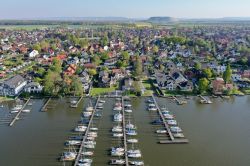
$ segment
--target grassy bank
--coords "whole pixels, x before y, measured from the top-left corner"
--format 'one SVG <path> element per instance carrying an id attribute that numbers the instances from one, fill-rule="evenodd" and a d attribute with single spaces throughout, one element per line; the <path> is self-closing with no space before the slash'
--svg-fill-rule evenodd
<path id="1" fill-rule="evenodd" d="M 96 96 L 108 93 L 112 92 L 116 90 L 116 87 L 112 87 L 110 88 L 92 88 L 90 94 L 92 96 Z"/>

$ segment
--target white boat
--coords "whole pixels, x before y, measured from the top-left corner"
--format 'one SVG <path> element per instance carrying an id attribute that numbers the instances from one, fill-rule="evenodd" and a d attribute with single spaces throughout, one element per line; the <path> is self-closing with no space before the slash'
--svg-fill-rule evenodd
<path id="1" fill-rule="evenodd" d="M 77 101 L 75 100 L 70 101 L 71 104 L 77 104 Z"/>
<path id="2" fill-rule="evenodd" d="M 143 166 L 144 164 L 144 162 L 142 161 L 130 161 L 129 164 L 132 165 L 139 166 Z"/>
<path id="3" fill-rule="evenodd" d="M 92 163 L 94 161 L 91 159 L 84 158 L 82 159 L 81 159 L 77 162 L 82 163 Z"/>
<path id="4" fill-rule="evenodd" d="M 126 130 L 126 135 L 131 136 L 136 136 L 137 134 L 138 133 L 134 130 L 128 130 L 127 132 Z"/>
<path id="5" fill-rule="evenodd" d="M 92 131 L 98 131 L 98 128 L 93 127 L 89 129 Z"/>
<path id="6" fill-rule="evenodd" d="M 105 100 L 99 100 L 100 103 L 105 103 Z"/>
<path id="7" fill-rule="evenodd" d="M 113 133 L 113 137 L 115 137 L 119 138 L 123 137 L 123 133 Z"/>
<path id="8" fill-rule="evenodd" d="M 123 106 L 128 107 L 132 107 L 132 105 L 130 104 L 126 104 Z"/>
<path id="9" fill-rule="evenodd" d="M 96 145 L 96 142 L 94 141 L 85 141 L 84 143 L 85 145 L 90 144 Z"/>
<path id="10" fill-rule="evenodd" d="M 122 109 L 122 107 L 120 106 L 118 107 L 114 107 L 113 110 L 116 111 L 121 111 Z"/>
<path id="11" fill-rule="evenodd" d="M 93 156 L 94 153 L 91 151 L 87 151 L 80 153 L 85 156 Z"/>
<path id="12" fill-rule="evenodd" d="M 23 106 L 21 105 L 16 105 L 13 109 L 12 107 L 12 111 L 16 111 L 21 110 Z"/>
<path id="13" fill-rule="evenodd" d="M 124 152 L 116 151 L 111 151 L 111 156 L 124 156 L 125 153 Z"/>
<path id="14" fill-rule="evenodd" d="M 97 137 L 97 132 L 90 132 L 86 135 L 88 136 Z"/>
<path id="15" fill-rule="evenodd" d="M 133 123 L 132 125 L 130 122 L 127 124 L 126 124 L 125 128 L 129 130 L 131 129 L 134 130 L 136 129 L 136 127 Z"/>
<path id="16" fill-rule="evenodd" d="M 87 128 L 86 126 L 80 125 L 78 126 L 74 129 L 74 131 L 79 132 L 85 132 Z"/>
<path id="17" fill-rule="evenodd" d="M 141 154 L 141 152 L 138 148 L 137 150 L 128 150 L 127 153 L 132 154 Z"/>
<path id="18" fill-rule="evenodd" d="M 138 143 L 138 140 L 136 139 L 129 139 L 128 138 L 127 143 Z"/>
<path id="19" fill-rule="evenodd" d="M 156 105 L 152 103 L 147 105 L 150 107 L 156 107 Z"/>
<path id="20" fill-rule="evenodd" d="M 125 109 L 124 111 L 128 113 L 132 113 L 133 111 L 130 109 Z"/>
<path id="21" fill-rule="evenodd" d="M 119 114 L 115 114 L 114 117 L 114 121 L 117 122 L 122 122 L 122 118 L 123 118 L 122 114 L 118 113 Z"/>
<path id="22" fill-rule="evenodd" d="M 78 163 L 77 166 L 91 166 L 91 163 Z"/>
<path id="23" fill-rule="evenodd" d="M 95 147 L 95 145 L 91 144 L 88 144 L 84 145 L 84 148 L 89 149 L 94 149 Z"/>
<path id="24" fill-rule="evenodd" d="M 182 132 L 182 129 L 180 127 L 176 126 L 171 126 L 173 127 L 170 127 L 171 132 L 178 133 Z"/>
<path id="25" fill-rule="evenodd" d="M 31 103 L 26 104 L 29 106 L 32 106 L 34 104 L 30 102 Z"/>
<path id="26" fill-rule="evenodd" d="M 163 114 L 164 118 L 172 120 L 170 119 L 174 119 L 174 116 L 170 114 Z"/>
<path id="27" fill-rule="evenodd" d="M 157 111 L 157 108 L 155 107 L 148 107 L 148 111 Z"/>
<path id="28" fill-rule="evenodd" d="M 170 125 L 177 125 L 177 121 L 175 120 L 167 120 L 167 124 Z"/>
<path id="29" fill-rule="evenodd" d="M 110 164 L 111 165 L 124 165 L 125 164 L 125 160 L 121 159 L 111 159 Z"/>
<path id="30" fill-rule="evenodd" d="M 162 111 L 162 114 L 170 114 L 170 111 Z"/>
<path id="31" fill-rule="evenodd" d="M 22 111 L 22 112 L 27 113 L 31 112 L 31 110 L 27 109 L 23 110 Z"/>
<path id="32" fill-rule="evenodd" d="M 167 133 L 167 130 L 156 130 L 156 133 L 160 134 L 164 134 Z"/>
<path id="33" fill-rule="evenodd" d="M 123 130 L 124 129 L 120 126 L 115 126 L 112 128 L 112 132 L 122 132 Z"/>
<path id="34" fill-rule="evenodd" d="M 94 110 L 95 109 L 91 106 L 88 106 L 86 109 L 87 112 L 90 112 Z"/>
<path id="35" fill-rule="evenodd" d="M 175 133 L 172 135 L 176 138 L 184 138 L 184 134 L 182 133 Z"/>
<path id="36" fill-rule="evenodd" d="M 12 110 L 10 113 L 12 114 L 17 113 L 20 111 L 18 110 Z"/>
<path id="37" fill-rule="evenodd" d="M 112 146 L 111 151 L 117 151 L 124 152 L 126 150 L 124 148 L 118 147 L 113 147 Z"/>
<path id="38" fill-rule="evenodd" d="M 89 136 L 86 138 L 86 140 L 93 141 L 95 140 L 95 137 Z"/>
<path id="39" fill-rule="evenodd" d="M 68 146 L 73 146 L 76 145 L 74 146 L 79 145 L 81 144 L 81 141 L 73 140 L 68 140 L 70 141 L 66 141 L 65 145 Z"/>
<path id="40" fill-rule="evenodd" d="M 77 153 L 75 152 L 64 152 L 62 156 L 62 160 L 65 161 L 72 161 L 76 159 Z"/>
<path id="41" fill-rule="evenodd" d="M 86 117 L 90 117 L 92 114 L 92 112 L 83 112 L 83 116 Z"/>
<path id="42" fill-rule="evenodd" d="M 139 153 L 129 153 L 128 156 L 130 158 L 141 158 L 143 156 Z"/>

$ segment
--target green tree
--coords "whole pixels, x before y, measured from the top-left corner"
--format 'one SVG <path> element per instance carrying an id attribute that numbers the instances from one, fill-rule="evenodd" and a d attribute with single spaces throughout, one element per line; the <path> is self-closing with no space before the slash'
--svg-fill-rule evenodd
<path id="1" fill-rule="evenodd" d="M 94 55 L 91 59 L 92 61 L 95 65 L 99 66 L 102 61 L 101 60 L 99 56 L 98 55 Z"/>
<path id="2" fill-rule="evenodd" d="M 80 39 L 79 42 L 80 47 L 83 49 L 83 48 L 86 49 L 88 47 L 89 43 L 90 42 L 86 39 Z"/>
<path id="3" fill-rule="evenodd" d="M 157 47 L 156 45 L 152 47 L 154 48 L 152 49 L 154 54 L 157 54 L 159 51 L 158 45 Z"/>
<path id="4" fill-rule="evenodd" d="M 208 82 L 207 78 L 201 78 L 198 83 L 200 93 L 203 93 L 207 91 L 208 90 L 209 80 Z"/>
<path id="5" fill-rule="evenodd" d="M 57 96 L 60 90 L 61 90 L 61 86 L 62 80 L 60 74 L 56 72 L 50 71 L 49 70 L 46 76 L 45 75 L 44 84 L 44 90 L 45 94 L 50 95 Z"/>
<path id="6" fill-rule="evenodd" d="M 211 78 L 213 74 L 211 69 L 209 68 L 207 68 L 203 70 L 203 72 L 207 78 Z"/>
<path id="7" fill-rule="evenodd" d="M 107 46 L 109 42 L 108 36 L 106 34 L 105 36 L 101 38 L 100 43 L 102 46 Z"/>
<path id="8" fill-rule="evenodd" d="M 55 72 L 60 73 L 62 72 L 62 65 L 60 60 L 56 58 L 54 58 L 52 62 L 52 65 L 50 66 L 50 70 Z"/>
<path id="9" fill-rule="evenodd" d="M 109 59 L 109 57 L 108 52 L 105 52 L 101 53 L 101 60 L 105 61 L 105 60 Z"/>
<path id="10" fill-rule="evenodd" d="M 124 60 L 128 61 L 130 58 L 130 56 L 128 52 L 127 51 L 123 51 L 121 54 L 122 61 L 123 60 Z"/>
<path id="11" fill-rule="evenodd" d="M 88 72 L 90 76 L 93 76 L 97 74 L 97 73 L 96 69 L 89 69 Z"/>
<path id="12" fill-rule="evenodd" d="M 139 55 L 136 55 L 136 61 L 134 63 L 134 67 L 135 71 L 134 69 L 134 75 L 135 77 L 139 77 L 140 78 L 142 74 L 142 62 Z"/>
<path id="13" fill-rule="evenodd" d="M 137 96 L 141 95 L 141 85 L 140 81 L 134 81 L 132 85 L 133 85 L 134 91 Z"/>
<path id="14" fill-rule="evenodd" d="M 196 70 L 200 70 L 201 68 L 201 63 L 197 62 L 196 62 L 194 67 Z"/>
<path id="15" fill-rule="evenodd" d="M 73 92 L 74 96 L 81 96 L 83 93 L 83 89 L 82 84 L 78 76 L 72 76 L 71 81 L 72 81 L 71 84 L 71 91 Z"/>
<path id="16" fill-rule="evenodd" d="M 41 51 L 41 47 L 40 44 L 36 43 L 38 44 L 36 44 L 33 46 L 33 50 L 37 50 L 40 54 Z"/>
<path id="17" fill-rule="evenodd" d="M 229 83 L 231 80 L 232 71 L 229 63 L 226 68 L 226 70 L 223 74 L 223 78 L 225 82 L 225 83 Z"/>

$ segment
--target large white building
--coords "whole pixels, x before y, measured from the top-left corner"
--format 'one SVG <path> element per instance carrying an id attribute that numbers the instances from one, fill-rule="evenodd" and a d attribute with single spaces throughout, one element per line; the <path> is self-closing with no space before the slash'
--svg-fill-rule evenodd
<path id="1" fill-rule="evenodd" d="M 33 58 L 37 56 L 38 54 L 39 56 L 39 52 L 37 50 L 33 50 L 33 51 L 29 53 L 29 58 Z"/>

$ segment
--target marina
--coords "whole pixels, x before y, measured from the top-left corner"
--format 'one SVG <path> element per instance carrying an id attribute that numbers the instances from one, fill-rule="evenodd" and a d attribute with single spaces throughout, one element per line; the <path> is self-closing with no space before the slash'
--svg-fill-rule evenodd
<path id="1" fill-rule="evenodd" d="M 182 165 L 184 159 L 187 166 L 193 166 L 206 165 L 206 163 L 234 166 L 235 165 L 247 165 L 248 161 L 249 144 L 247 142 L 250 133 L 242 132 L 248 130 L 249 112 L 245 108 L 249 108 L 249 97 L 244 97 L 222 102 L 220 99 L 213 99 L 213 104 L 206 105 L 200 104 L 198 96 L 194 100 L 190 100 L 188 104 L 178 107 L 170 100 L 155 97 L 159 106 L 167 106 L 180 122 L 183 130 L 191 143 L 183 145 L 169 145 L 156 144 L 156 141 L 163 141 L 167 140 L 165 134 L 156 134 L 156 128 L 151 126 L 152 119 L 159 118 L 157 111 L 153 112 L 155 117 L 150 117 L 148 111 L 145 111 L 148 105 L 145 101 L 152 98 L 134 98 L 129 102 L 124 104 L 124 106 L 130 104 L 132 113 L 125 112 L 126 125 L 130 123 L 136 125 L 136 131 L 137 135 L 133 136 L 127 137 L 127 147 L 130 151 L 134 145 L 134 150 L 140 150 L 143 155 L 143 162 L 147 165 L 161 166 L 162 162 L 175 166 Z M 0 157 L 2 165 L 16 165 L 21 162 L 28 166 L 32 166 L 35 162 L 37 166 L 48 165 L 63 165 L 55 159 L 64 151 L 72 150 L 78 152 L 79 148 L 79 142 L 68 142 L 70 144 L 78 144 L 73 147 L 66 144 L 73 136 L 82 140 L 79 134 L 71 131 L 76 127 L 76 123 L 82 115 L 82 110 L 87 107 L 92 99 L 87 99 L 82 102 L 84 107 L 69 110 L 70 99 L 62 99 L 52 100 L 50 104 L 58 104 L 49 111 L 41 114 L 40 109 L 43 104 L 43 100 L 33 100 L 32 112 L 25 120 L 11 128 L 0 126 L 0 131 L 6 133 L 0 137 L 1 143 L 1 151 L 5 152 Z M 95 149 L 86 151 L 82 154 L 88 155 L 88 158 L 93 160 L 92 165 L 109 165 L 112 158 L 117 162 L 124 160 L 124 157 L 110 157 L 110 148 L 119 145 L 123 145 L 123 138 L 119 139 L 112 136 L 111 128 L 119 122 L 113 122 L 113 114 L 119 111 L 113 111 L 113 106 L 116 103 L 115 98 L 108 98 L 103 108 L 103 113 L 100 122 L 95 121 L 91 128 L 98 128 L 98 136 L 95 140 L 96 144 Z M 243 136 L 237 138 L 237 142 L 245 142 L 241 144 L 234 145 L 230 143 L 236 139 L 230 137 L 231 131 L 224 129 L 227 126 L 235 130 L 235 134 L 240 134 Z M 12 160 L 7 157 L 11 154 L 16 155 L 16 160 Z M 14 103 L 9 105 L 4 105 L 5 109 L 13 108 Z M 221 160 L 222 157 L 228 157 L 234 155 L 233 159 Z M 73 162 L 65 162 L 65 165 L 72 165 Z M 190 159 L 199 156 L 199 160 L 192 160 Z M 21 151 L 26 148 L 32 149 L 29 151 Z M 219 138 L 212 143 L 210 139 Z M 230 118 L 234 119 L 233 123 L 228 121 Z M 216 106 L 217 112 L 211 109 Z M 134 160 L 129 158 L 129 164 Z M 27 137 L 28 132 L 32 137 Z M 7 147 L 4 142 L 9 142 Z M 29 156 L 40 156 L 32 158 Z M 1 115 L 6 111 L 2 110 Z M 163 135 L 160 139 L 158 135 Z M 19 145 L 20 149 L 15 148 Z M 18 136 L 18 142 L 15 142 Z M 64 143 L 66 147 L 62 148 Z M 206 147 L 206 151 L 202 150 Z M 167 155 L 169 159 L 165 159 Z"/>

